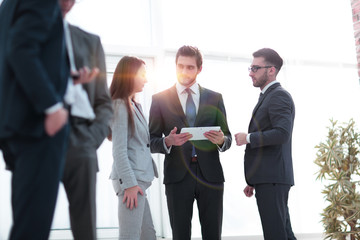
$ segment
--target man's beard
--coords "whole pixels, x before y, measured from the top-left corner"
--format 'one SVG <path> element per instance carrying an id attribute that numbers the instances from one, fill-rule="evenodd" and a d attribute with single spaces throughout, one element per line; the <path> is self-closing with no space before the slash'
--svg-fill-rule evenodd
<path id="1" fill-rule="evenodd" d="M 254 83 L 254 87 L 258 87 L 262 88 L 265 87 L 266 82 L 268 81 L 268 77 L 267 72 L 263 72 L 265 73 L 257 79 L 256 80 Z"/>

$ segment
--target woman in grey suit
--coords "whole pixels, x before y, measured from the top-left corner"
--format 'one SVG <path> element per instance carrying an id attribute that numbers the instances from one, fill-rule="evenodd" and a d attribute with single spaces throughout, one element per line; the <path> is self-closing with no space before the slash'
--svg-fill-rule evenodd
<path id="1" fill-rule="evenodd" d="M 144 240 L 155 240 L 156 237 L 150 210 L 145 191 L 150 186 L 152 181 L 157 174 L 156 166 L 152 159 L 150 151 L 150 137 L 147 123 L 139 103 L 135 102 L 135 94 L 142 91 L 145 83 L 147 82 L 146 75 L 145 62 L 135 57 L 125 56 L 119 62 L 115 70 L 112 82 L 110 88 L 110 93 L 113 101 L 114 115 L 113 121 L 111 125 L 113 146 L 113 156 L 114 160 L 112 170 L 110 177 L 113 181 L 113 185 L 119 201 L 118 213 L 119 223 L 119 239 Z"/>

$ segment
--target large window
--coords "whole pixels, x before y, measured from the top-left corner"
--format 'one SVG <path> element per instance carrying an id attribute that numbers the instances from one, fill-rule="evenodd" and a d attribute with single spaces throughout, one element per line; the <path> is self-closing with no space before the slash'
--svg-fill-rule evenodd
<path id="1" fill-rule="evenodd" d="M 142 47 L 151 45 L 151 23 L 150 0 L 104 0 L 100 1 L 96 0 L 80 0 L 69 15 L 69 21 L 81 26 L 91 32 L 96 33 L 101 36 L 103 42 L 107 44 Z"/>
<path id="2" fill-rule="evenodd" d="M 259 90 L 253 87 L 247 69 L 252 59 L 252 52 L 263 47 L 271 47 L 278 51 L 286 62 L 277 79 L 293 96 L 296 108 L 296 114 L 293 138 L 293 154 L 295 185 L 290 191 L 289 204 L 294 233 L 322 233 L 320 214 L 325 204 L 321 194 L 322 184 L 314 181 L 317 168 L 313 162 L 316 156 L 314 146 L 324 139 L 330 118 L 346 121 L 353 117 L 360 127 L 360 114 L 356 106 L 360 99 L 352 25 L 350 2 L 341 0 L 328 1 L 255 0 L 249 1 L 227 0 L 82 0 L 77 3 L 68 18 L 69 22 L 80 26 L 89 31 L 100 35 L 105 49 L 109 84 L 117 62 L 125 55 L 135 55 L 145 60 L 148 68 L 148 82 L 143 92 L 137 96 L 148 118 L 152 95 L 171 86 L 176 82 L 175 67 L 175 55 L 178 48 L 186 43 L 196 45 L 203 52 L 204 60 L 203 69 L 198 78 L 199 85 L 222 93 L 225 103 L 230 131 L 234 134 L 240 131 L 247 131 L 250 116 L 258 98 Z M 242 191 L 245 186 L 243 167 L 243 159 L 244 147 L 237 147 L 234 141 L 232 147 L 226 152 L 220 154 L 225 176 L 223 236 L 261 235 L 262 231 L 255 198 L 246 198 Z M 117 201 L 109 177 L 112 162 L 111 143 L 106 139 L 98 151 L 100 171 L 97 176 L 97 211 L 99 231 L 111 229 L 116 237 L 117 223 Z M 171 236 L 162 176 L 154 181 L 148 193 L 155 226 L 158 236 L 167 237 Z M 6 239 L 9 230 L 11 218 L 10 205 L 10 174 L 4 170 L 3 161 L 0 161 L 0 191 L 3 195 L 0 199 L 0 239 Z M 61 188 L 53 225 L 53 229 L 69 229 L 66 196 Z M 198 238 L 201 234 L 196 205 L 194 203 L 193 236 Z M 153 154 L 161 175 L 163 170 L 163 155 Z"/>

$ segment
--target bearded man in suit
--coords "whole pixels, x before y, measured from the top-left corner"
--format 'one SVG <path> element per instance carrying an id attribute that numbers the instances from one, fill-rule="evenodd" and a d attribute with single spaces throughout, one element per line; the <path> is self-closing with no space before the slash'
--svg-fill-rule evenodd
<path id="1" fill-rule="evenodd" d="M 202 71 L 202 55 L 196 47 L 190 46 L 182 46 L 176 54 L 176 70 L 178 82 L 172 87 L 153 96 L 150 112 L 149 125 L 152 153 L 165 153 L 164 170 L 164 182 L 166 189 L 167 203 L 174 240 L 191 240 L 191 222 L 193 211 L 193 203 L 196 198 L 198 208 L 203 240 L 217 240 L 221 239 L 223 209 L 223 198 L 224 176 L 219 156 L 219 151 L 225 151 L 230 148 L 232 139 L 227 123 L 224 102 L 221 94 L 202 87 L 196 81 L 197 75 Z M 204 127 L 206 126 L 220 126 L 220 130 L 207 131 L 204 135 L 206 140 L 191 141 L 192 134 L 179 132 L 183 127 Z"/>
<path id="2" fill-rule="evenodd" d="M 80 102 L 76 101 L 71 107 L 70 120 L 71 126 L 69 144 L 63 178 L 62 179 L 69 203 L 69 211 L 71 227 L 74 239 L 79 240 L 96 240 L 96 176 L 98 169 L 97 155 L 96 151 L 108 134 L 109 125 L 112 114 L 112 107 L 106 79 L 106 69 L 104 52 L 99 37 L 70 24 L 65 21 L 65 26 L 69 32 L 69 37 L 71 40 L 70 55 L 73 54 L 75 68 L 89 68 L 93 71 L 98 69 L 100 71 L 94 81 L 81 85 L 88 101 L 90 103 L 89 110 L 91 114 L 81 115 L 76 109 L 82 110 L 84 106 L 75 106 Z M 64 18 L 74 5 L 76 0 L 59 0 L 60 7 Z"/>
<path id="3" fill-rule="evenodd" d="M 255 189 L 257 203 L 262 225 L 265 240 L 296 240 L 292 230 L 288 207 L 288 196 L 290 188 L 294 185 L 294 179 L 291 148 L 292 144 L 292 136 L 295 114 L 295 108 L 293 100 L 290 94 L 275 80 L 284 62 L 277 52 L 272 49 L 264 48 L 253 53 L 253 60 L 249 71 L 254 87 L 259 87 L 261 91 L 259 100 L 253 111 L 249 126 L 248 133 L 240 132 L 235 135 L 236 142 L 239 147 L 246 144 L 245 157 L 245 176 L 248 186 L 243 190 L 246 196 L 251 197 Z"/>

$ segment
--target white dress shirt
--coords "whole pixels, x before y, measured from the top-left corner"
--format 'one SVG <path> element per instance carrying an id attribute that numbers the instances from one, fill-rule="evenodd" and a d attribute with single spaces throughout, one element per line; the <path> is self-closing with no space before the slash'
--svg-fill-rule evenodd
<path id="1" fill-rule="evenodd" d="M 186 91 L 187 87 L 184 86 L 177 82 L 175 86 L 177 91 L 177 94 L 183 110 L 184 114 L 186 113 L 186 103 L 188 95 Z M 196 108 L 196 114 L 198 113 L 200 97 L 199 85 L 196 83 L 194 83 L 190 88 L 192 93 L 192 97 Z M 165 138 L 163 138 L 163 143 L 165 151 L 166 149 L 167 154 L 170 154 L 172 147 L 173 146 L 167 147 L 165 143 Z"/>
<path id="2" fill-rule="evenodd" d="M 184 112 L 185 114 L 186 112 L 186 103 L 188 95 L 186 91 L 187 87 L 183 86 L 178 81 L 175 86 L 176 88 L 180 103 Z M 192 97 L 196 108 L 196 114 L 198 113 L 200 101 L 200 91 L 198 83 L 194 83 L 190 88 L 192 93 Z M 168 148 L 165 143 L 165 139 L 164 137 L 163 142 L 164 148 L 166 151 L 168 155 L 171 151 L 172 146 L 171 146 Z M 225 148 L 225 144 L 224 143 L 222 147 L 221 147 L 217 145 L 219 151 L 223 152 Z"/>
<path id="3" fill-rule="evenodd" d="M 87 93 L 83 88 L 81 84 L 74 85 L 71 76 L 69 78 L 67 89 L 64 98 L 66 102 L 71 106 L 71 115 L 74 116 L 92 120 L 95 119 L 95 114 L 89 100 Z M 75 64 L 72 44 L 71 40 L 71 36 L 68 24 L 66 20 L 64 20 L 64 32 L 67 49 L 70 64 L 70 68 L 73 73 L 77 71 Z"/>
<path id="4" fill-rule="evenodd" d="M 184 113 L 186 113 L 186 103 L 188 96 L 187 92 L 186 91 L 187 87 L 184 86 L 177 82 L 176 84 L 176 88 L 179 99 Z M 196 83 L 190 87 L 191 93 L 192 91 L 192 96 L 196 109 L 196 114 L 198 113 L 200 98 L 200 96 L 199 85 Z"/>

